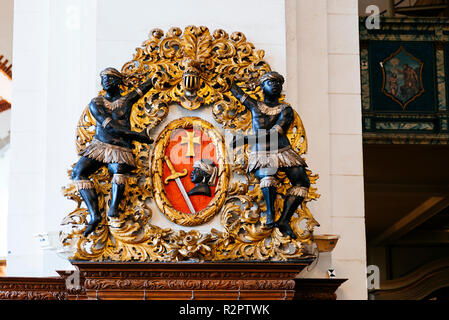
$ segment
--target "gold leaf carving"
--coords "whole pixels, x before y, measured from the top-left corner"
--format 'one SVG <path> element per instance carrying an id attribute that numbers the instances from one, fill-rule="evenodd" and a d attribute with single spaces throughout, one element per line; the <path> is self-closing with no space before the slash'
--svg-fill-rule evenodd
<path id="1" fill-rule="evenodd" d="M 86 238 L 82 235 L 87 221 L 88 210 L 81 206 L 81 197 L 72 184 L 63 189 L 64 196 L 76 202 L 76 208 L 61 221 L 70 231 L 60 233 L 61 242 L 71 254 L 70 258 L 78 260 L 105 261 L 256 260 L 270 260 L 274 261 L 304 258 L 308 254 L 304 246 L 311 243 L 313 230 L 318 224 L 307 207 L 307 203 L 319 197 L 315 186 L 318 176 L 307 170 L 311 184 L 307 198 L 292 219 L 291 226 L 297 236 L 296 240 L 285 237 L 276 229 L 265 229 L 265 217 L 261 215 L 266 209 L 261 190 L 254 175 L 246 173 L 249 152 L 246 145 L 237 150 L 230 164 L 225 163 L 225 146 L 221 135 L 207 122 L 192 118 L 177 119 L 160 134 L 153 147 L 134 142 L 133 152 L 137 165 L 127 183 L 123 200 L 120 206 L 120 217 L 114 218 L 104 217 L 98 228 Z M 235 133 L 249 133 L 251 129 L 251 113 L 228 91 L 233 80 L 250 96 L 261 101 L 263 97 L 255 80 L 272 68 L 264 60 L 264 50 L 256 50 L 241 32 L 228 33 L 220 29 L 216 30 L 211 34 L 206 27 L 189 26 L 183 31 L 178 28 L 172 28 L 166 33 L 159 29 L 152 30 L 148 38 L 136 51 L 131 61 L 123 65 L 122 72 L 126 77 L 124 93 L 152 76 L 155 80 L 155 86 L 133 106 L 130 119 L 131 130 L 137 131 L 153 129 L 161 124 L 169 113 L 170 105 L 176 103 L 190 111 L 202 106 L 209 106 L 215 120 L 222 128 Z M 189 218 L 176 212 L 167 202 L 162 184 L 162 161 L 167 135 L 175 126 L 188 128 L 194 120 L 201 122 L 201 127 L 207 130 L 219 152 L 220 171 L 216 199 L 199 215 Z M 209 234 L 193 230 L 188 232 L 161 228 L 153 224 L 150 203 L 156 203 L 172 221 L 188 226 L 204 222 L 216 215 L 220 216 L 222 230 L 212 229 Z M 90 177 L 98 194 L 100 212 L 107 212 L 112 178 L 106 168 L 102 168 Z M 77 152 L 83 151 L 94 135 L 95 122 L 86 106 L 78 122 L 76 141 Z M 298 154 L 303 155 L 307 152 L 307 138 L 300 116 L 295 111 L 295 118 L 287 134 L 293 148 Z M 195 95 L 189 98 L 182 83 L 186 68 L 197 69 L 201 84 Z M 278 196 L 275 205 L 278 219 L 289 183 L 285 174 L 278 174 L 279 183 L 277 189 Z"/>

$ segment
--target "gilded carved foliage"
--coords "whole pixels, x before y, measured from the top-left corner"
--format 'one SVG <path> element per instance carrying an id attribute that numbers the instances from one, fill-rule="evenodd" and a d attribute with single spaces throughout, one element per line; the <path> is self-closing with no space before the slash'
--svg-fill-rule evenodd
<path id="1" fill-rule="evenodd" d="M 206 27 L 188 26 L 183 33 L 180 28 L 172 28 L 165 35 L 161 29 L 155 29 L 150 34 L 150 39 L 144 42 L 141 48 L 136 49 L 136 53 L 131 61 L 123 66 L 122 71 L 137 83 L 144 78 L 153 75 L 158 75 L 159 93 L 159 99 L 178 102 L 187 109 L 193 110 L 203 105 L 212 105 L 222 100 L 229 101 L 231 95 L 227 94 L 231 84 L 231 80 L 236 77 L 247 78 L 249 74 L 255 77 L 271 70 L 269 66 L 263 59 L 264 55 L 263 50 L 255 50 L 254 45 L 248 41 L 242 32 L 233 32 L 230 37 L 224 30 L 215 30 L 212 35 Z M 186 72 L 196 73 L 200 80 L 200 85 L 194 97 L 186 98 L 183 80 Z M 237 111 L 244 111 L 241 106 Z M 235 102 L 234 97 L 230 100 Z"/>
<path id="2" fill-rule="evenodd" d="M 275 228 L 266 230 L 261 213 L 266 210 L 259 184 L 253 175 L 247 173 L 248 151 L 246 145 L 240 148 L 226 160 L 227 147 L 219 131 L 207 122 L 202 122 L 201 127 L 208 131 L 218 150 L 220 170 L 216 197 L 200 216 L 204 223 L 215 215 L 220 215 L 222 230 L 212 229 L 210 233 L 202 233 L 196 230 L 186 231 L 159 227 L 152 223 L 151 203 L 156 203 L 173 222 L 187 221 L 186 215 L 181 215 L 167 203 L 162 182 L 163 150 L 167 143 L 165 133 L 177 127 L 186 127 L 191 120 L 181 118 L 170 124 L 151 147 L 133 141 L 137 167 L 128 180 L 118 218 L 110 218 L 103 214 L 103 220 L 95 232 L 87 237 L 83 237 L 88 211 L 81 206 L 81 197 L 72 184 L 62 190 L 64 195 L 77 203 L 76 209 L 64 218 L 62 225 L 66 226 L 60 235 L 60 240 L 73 260 L 111 261 L 252 260 L 283 260 L 303 258 L 306 254 L 304 244 L 310 244 L 313 228 L 318 224 L 307 207 L 307 203 L 319 197 L 314 186 L 318 177 L 307 170 L 311 183 L 308 196 L 291 221 L 292 227 L 297 236 L 296 241 L 284 236 Z M 248 133 L 251 129 L 251 114 L 228 92 L 233 79 L 252 97 L 261 99 L 261 92 L 254 80 L 271 69 L 263 59 L 264 50 L 256 50 L 240 31 L 229 35 L 224 30 L 216 30 L 211 35 L 206 27 L 189 26 L 183 32 L 178 28 L 172 28 L 165 35 L 161 29 L 152 30 L 149 37 L 135 53 L 133 59 L 123 65 L 122 72 L 126 77 L 124 92 L 153 76 L 156 86 L 133 106 L 130 123 L 133 131 L 151 130 L 160 124 L 167 116 L 171 104 L 176 103 L 191 111 L 201 106 L 209 106 L 216 122 L 233 133 Z M 102 168 L 90 177 L 98 194 L 100 212 L 107 212 L 111 186 L 111 177 L 106 168 Z M 78 152 L 84 149 L 95 133 L 95 121 L 86 107 L 78 123 L 76 142 Z M 295 120 L 287 134 L 293 149 L 302 156 L 307 150 L 307 139 L 301 119 L 295 112 Z M 279 174 L 278 197 L 275 206 L 278 213 L 282 210 L 283 200 L 289 185 L 286 175 Z"/>
<path id="3" fill-rule="evenodd" d="M 125 280 L 119 279 L 87 279 L 85 282 L 85 287 L 90 290 L 121 289 L 130 290 L 128 289 L 141 290 L 240 290 L 293 290 L 295 285 L 294 280 L 258 280 L 208 279 L 194 279 L 190 280 L 182 279 L 165 279 L 151 280 L 129 279 Z"/>

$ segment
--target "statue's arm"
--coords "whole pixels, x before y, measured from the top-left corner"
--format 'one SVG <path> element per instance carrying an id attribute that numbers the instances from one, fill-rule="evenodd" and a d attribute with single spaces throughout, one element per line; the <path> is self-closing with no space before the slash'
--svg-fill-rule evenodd
<path id="1" fill-rule="evenodd" d="M 98 125 L 99 124 L 100 124 L 104 126 L 105 123 L 112 120 L 106 113 L 104 109 L 97 100 L 97 98 L 93 98 L 89 105 L 89 110 L 91 114 L 95 119 Z"/>
<path id="2" fill-rule="evenodd" d="M 232 85 L 230 90 L 233 95 L 246 107 L 249 109 L 253 108 L 254 105 L 258 103 L 257 102 L 247 94 L 238 86 L 234 82 Z"/>
<path id="3" fill-rule="evenodd" d="M 150 78 L 141 84 L 134 90 L 129 93 L 127 98 L 128 98 L 131 103 L 130 105 L 134 104 L 153 87 L 153 78 Z"/>
<path id="4" fill-rule="evenodd" d="M 93 99 L 89 105 L 89 109 L 92 115 L 100 125 L 111 134 L 145 143 L 151 143 L 154 141 L 149 138 L 145 131 L 141 132 L 136 132 L 123 127 L 119 125 L 105 112 L 104 108 Z"/>
<path id="5" fill-rule="evenodd" d="M 252 98 L 247 94 L 238 86 L 234 82 L 231 86 L 230 92 L 248 109 L 251 110 L 257 106 L 257 101 Z M 248 144 L 248 140 L 250 136 L 234 136 L 231 144 L 232 148 L 236 148 L 236 146 L 247 144 Z"/>

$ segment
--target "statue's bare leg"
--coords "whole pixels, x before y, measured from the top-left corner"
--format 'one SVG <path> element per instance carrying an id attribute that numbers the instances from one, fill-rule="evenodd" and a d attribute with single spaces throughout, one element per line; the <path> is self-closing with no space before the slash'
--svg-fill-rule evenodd
<path id="1" fill-rule="evenodd" d="M 275 175 L 278 169 L 272 168 L 263 168 L 255 171 L 255 176 L 259 179 L 260 183 L 260 187 L 262 191 L 267 209 L 262 215 L 266 216 L 266 221 L 265 226 L 268 228 L 274 228 L 275 210 L 275 202 L 277 194 L 276 191 L 277 179 L 276 181 Z"/>
<path id="2" fill-rule="evenodd" d="M 126 164 L 111 163 L 107 166 L 112 175 L 113 174 L 111 190 L 111 201 L 108 213 L 108 217 L 119 217 L 118 209 L 120 202 L 122 199 L 125 190 L 127 175 L 132 169 L 132 167 Z"/>
<path id="3" fill-rule="evenodd" d="M 310 185 L 310 182 L 303 166 L 296 166 L 298 167 L 283 168 L 282 170 L 286 172 L 288 178 L 291 182 L 292 186 L 287 192 L 281 217 L 275 224 L 282 234 L 286 236 L 290 236 L 292 239 L 296 239 L 296 236 L 290 225 L 290 221 L 297 208 L 301 205 L 303 201 L 307 194 L 307 191 Z"/>
<path id="4" fill-rule="evenodd" d="M 83 156 L 79 160 L 73 169 L 71 175 L 72 179 L 87 207 L 90 215 L 90 220 L 83 235 L 87 237 L 91 232 L 93 232 L 101 221 L 101 216 L 98 205 L 98 197 L 96 191 L 92 182 L 89 178 L 89 176 L 99 169 L 102 165 L 104 164 L 96 160 L 88 158 Z"/>

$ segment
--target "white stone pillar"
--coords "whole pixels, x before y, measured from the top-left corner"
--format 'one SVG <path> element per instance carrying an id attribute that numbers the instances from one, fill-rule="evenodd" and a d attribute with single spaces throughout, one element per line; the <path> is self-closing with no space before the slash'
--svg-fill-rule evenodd
<path id="1" fill-rule="evenodd" d="M 348 278 L 347 282 L 337 291 L 338 299 L 367 299 L 366 276 L 366 254 L 364 212 L 363 170 L 361 112 L 358 16 L 357 0 L 333 0 L 301 1 L 287 0 L 287 26 L 288 33 L 287 52 L 298 55 L 296 61 L 292 56 L 288 57 L 287 70 L 297 69 L 297 79 L 290 77 L 289 94 L 297 97 L 297 108 L 306 129 L 309 146 L 307 161 L 311 170 L 320 175 L 317 185 L 321 198 L 309 206 L 321 226 L 315 230 L 317 234 L 337 234 L 341 237 L 333 253 L 321 254 L 317 265 L 314 269 L 301 273 L 305 277 L 327 277 L 327 269 L 334 268 L 338 278 Z M 296 23 L 296 37 L 291 36 L 294 29 Z M 295 89 L 297 93 L 290 94 Z"/>
<path id="2" fill-rule="evenodd" d="M 332 221 L 333 233 L 341 234 L 341 239 L 332 256 L 333 267 L 337 270 L 337 276 L 349 279 L 337 292 L 339 299 L 367 299 L 365 218 L 364 211 L 363 148 L 361 110 L 361 95 L 359 49 L 358 10 L 358 0 L 328 0 L 329 78 L 329 111 L 330 117 L 331 171 Z"/>

